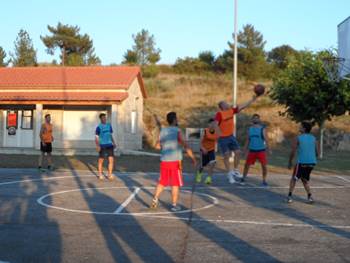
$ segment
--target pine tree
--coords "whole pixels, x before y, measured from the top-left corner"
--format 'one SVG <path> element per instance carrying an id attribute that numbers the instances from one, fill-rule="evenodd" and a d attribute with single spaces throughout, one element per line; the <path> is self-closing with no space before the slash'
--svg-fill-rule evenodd
<path id="1" fill-rule="evenodd" d="M 101 63 L 100 59 L 96 56 L 95 51 L 93 46 L 93 42 L 87 34 L 80 34 L 80 28 L 77 26 L 64 25 L 60 23 L 55 27 L 48 25 L 47 27 L 51 35 L 49 36 L 41 36 L 41 39 L 47 48 L 47 53 L 53 55 L 54 55 L 56 49 L 59 48 L 61 53 L 60 57 L 62 65 L 76 66 L 89 65 L 95 65 Z"/>
<path id="2" fill-rule="evenodd" d="M 21 29 L 19 32 L 15 42 L 14 41 L 15 49 L 14 54 L 10 54 L 12 63 L 15 66 L 21 67 L 30 66 L 36 66 L 37 64 L 36 50 L 34 49 L 32 41 L 29 35 L 25 30 Z"/>

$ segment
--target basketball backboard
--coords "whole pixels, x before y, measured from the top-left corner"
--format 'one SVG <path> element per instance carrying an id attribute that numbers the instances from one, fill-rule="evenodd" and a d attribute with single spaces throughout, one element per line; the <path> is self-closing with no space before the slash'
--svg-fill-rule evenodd
<path id="1" fill-rule="evenodd" d="M 342 61 L 342 65 L 339 66 L 339 72 L 340 78 L 348 78 L 350 74 L 350 16 L 347 18 L 342 22 L 338 25 L 338 56 Z"/>

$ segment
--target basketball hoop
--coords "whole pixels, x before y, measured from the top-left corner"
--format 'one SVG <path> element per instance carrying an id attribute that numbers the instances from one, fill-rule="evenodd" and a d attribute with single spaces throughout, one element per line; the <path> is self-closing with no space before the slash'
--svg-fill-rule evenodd
<path id="1" fill-rule="evenodd" d="M 331 82 L 339 82 L 341 79 L 341 74 L 340 74 L 343 70 L 345 60 L 344 58 L 336 57 L 328 57 L 323 59 L 323 65 L 328 77 Z"/>

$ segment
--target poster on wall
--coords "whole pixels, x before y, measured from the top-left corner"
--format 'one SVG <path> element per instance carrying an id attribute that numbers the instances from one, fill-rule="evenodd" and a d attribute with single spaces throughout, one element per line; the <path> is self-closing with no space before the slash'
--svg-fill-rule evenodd
<path id="1" fill-rule="evenodd" d="M 7 123 L 8 135 L 15 135 L 16 133 L 17 126 L 18 120 L 18 112 L 16 111 L 8 111 L 7 114 Z"/>

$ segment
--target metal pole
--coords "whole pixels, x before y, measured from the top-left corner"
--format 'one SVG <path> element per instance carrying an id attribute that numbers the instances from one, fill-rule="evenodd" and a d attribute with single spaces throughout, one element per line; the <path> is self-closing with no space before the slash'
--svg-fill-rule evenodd
<path id="1" fill-rule="evenodd" d="M 237 1 L 239 0 L 234 0 L 234 43 L 233 62 L 233 106 L 236 107 L 237 105 Z M 234 124 L 234 128 L 233 133 L 236 137 L 236 130 L 237 132 L 236 123 L 236 116 L 235 114 L 233 118 Z"/>

